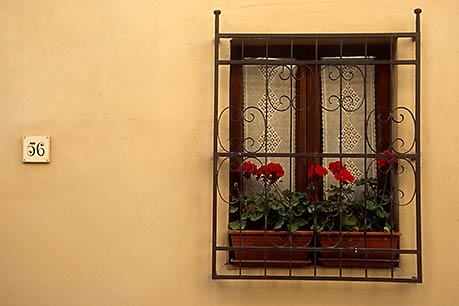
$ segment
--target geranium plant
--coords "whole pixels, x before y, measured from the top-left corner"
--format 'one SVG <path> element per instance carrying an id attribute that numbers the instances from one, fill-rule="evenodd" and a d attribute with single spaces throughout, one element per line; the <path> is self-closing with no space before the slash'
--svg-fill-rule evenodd
<path id="1" fill-rule="evenodd" d="M 325 230 L 328 231 L 355 231 L 390 232 L 392 229 L 390 222 L 390 214 L 388 210 L 388 205 L 390 205 L 390 192 L 388 188 L 390 184 L 390 177 L 391 171 L 396 170 L 398 163 L 396 158 L 390 156 L 377 159 L 376 163 L 380 179 L 373 177 L 363 179 L 355 180 L 354 176 L 347 170 L 346 166 L 337 161 L 329 164 L 329 169 L 332 173 L 339 184 L 337 185 L 332 184 L 326 191 L 325 199 L 321 200 L 317 198 L 309 205 L 309 212 L 313 214 L 314 218 L 313 228 L 318 232 Z M 324 176 L 328 174 L 322 171 L 313 174 L 316 178 Z M 362 186 L 362 194 L 356 195 L 355 187 Z M 384 154 L 391 155 L 392 151 L 384 151 Z M 314 184 L 310 184 L 310 189 L 314 188 Z M 321 166 L 314 165 L 310 167 L 320 167 Z"/>
<path id="2" fill-rule="evenodd" d="M 239 194 L 233 196 L 230 205 L 230 213 L 234 215 L 229 225 L 232 230 L 247 229 L 287 230 L 293 233 L 301 229 L 319 231 L 391 231 L 390 214 L 387 208 L 390 203 L 390 193 L 389 188 L 391 171 L 397 168 L 398 162 L 396 158 L 389 156 L 394 154 L 390 151 L 384 151 L 387 157 L 377 159 L 376 164 L 380 175 L 379 179 L 373 177 L 369 178 L 356 180 L 346 166 L 339 161 L 329 163 L 328 168 L 315 164 L 308 167 L 308 175 L 309 183 L 305 192 L 297 192 L 286 189 L 282 190 L 279 186 L 279 182 L 284 175 L 284 170 L 280 164 L 271 162 L 260 167 L 249 161 L 245 161 L 238 170 L 244 184 L 251 181 L 256 183 L 255 191 L 251 191 L 234 182 L 235 189 L 239 190 Z M 327 175 L 332 175 L 337 183 L 323 188 L 323 178 Z M 356 194 L 355 188 L 360 186 L 364 193 Z"/>
<path id="3" fill-rule="evenodd" d="M 320 200 L 317 194 L 315 193 L 309 206 L 309 212 L 313 214 L 314 223 L 313 225 L 313 229 L 319 232 L 323 230 L 331 230 L 339 226 L 341 220 L 346 224 L 346 216 L 351 217 L 352 215 L 349 210 L 352 205 L 354 195 L 354 191 L 351 185 L 355 179 L 353 175 L 348 170 L 340 161 L 336 161 L 329 164 L 329 169 L 338 183 L 338 185 L 333 184 L 325 191 L 326 193 L 323 200 Z M 320 165 L 313 165 L 309 168 L 308 175 L 311 182 L 308 187 L 308 191 L 315 190 L 316 185 L 313 181 L 321 180 L 326 175 L 328 175 L 328 171 Z M 320 169 L 320 171 L 311 171 L 311 169 Z"/>
<path id="4" fill-rule="evenodd" d="M 255 180 L 258 184 L 258 191 L 250 193 L 242 191 L 239 196 L 233 196 L 230 206 L 230 213 L 235 214 L 236 218 L 229 225 L 231 229 L 235 230 L 249 228 L 254 229 L 267 227 L 267 229 L 276 230 L 288 230 L 293 233 L 297 231 L 308 223 L 307 216 L 307 207 L 308 203 L 307 194 L 299 192 L 294 192 L 287 189 L 282 190 L 279 186 L 280 179 L 284 176 L 284 171 L 282 166 L 278 163 L 271 162 L 266 165 L 258 167 L 249 161 L 245 161 L 239 170 L 239 173 L 244 181 Z M 236 188 L 243 190 L 243 186 L 239 186 L 235 183 Z"/>

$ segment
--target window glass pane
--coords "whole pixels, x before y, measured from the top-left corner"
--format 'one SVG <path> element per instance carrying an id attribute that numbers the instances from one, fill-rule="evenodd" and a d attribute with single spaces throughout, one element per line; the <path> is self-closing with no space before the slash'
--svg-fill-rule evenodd
<path id="1" fill-rule="evenodd" d="M 323 153 L 373 153 L 370 148 L 375 148 L 376 139 L 375 118 L 375 72 L 374 65 L 329 65 L 321 67 L 322 109 Z M 375 177 L 376 173 L 375 164 L 363 158 L 353 159 L 344 157 L 342 161 L 357 180 L 364 177 L 367 168 L 367 177 Z M 326 189 L 332 184 L 336 185 L 336 181 L 331 176 L 327 176 L 324 181 Z M 337 158 L 324 158 L 323 163 L 326 167 Z"/>
<path id="2" fill-rule="evenodd" d="M 244 132 L 244 150 L 251 152 L 264 153 L 289 153 L 294 152 L 295 136 L 294 125 L 295 127 L 295 110 L 292 106 L 296 88 L 296 83 L 291 74 L 292 69 L 288 66 L 282 65 L 245 65 L 243 69 L 244 107 L 244 122 L 243 126 Z M 294 189 L 294 162 L 287 158 L 268 158 L 266 162 L 271 162 L 280 163 L 284 169 L 285 174 L 283 180 L 280 184 L 282 188 L 290 188 Z M 263 157 L 260 162 L 265 162 Z"/>

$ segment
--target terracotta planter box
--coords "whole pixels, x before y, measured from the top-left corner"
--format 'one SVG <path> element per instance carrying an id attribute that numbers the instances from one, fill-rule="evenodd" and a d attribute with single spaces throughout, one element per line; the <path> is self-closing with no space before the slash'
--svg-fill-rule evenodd
<path id="1" fill-rule="evenodd" d="M 237 247 L 259 247 L 261 250 L 234 250 L 234 259 L 231 259 L 231 263 L 240 266 L 259 266 L 280 267 L 293 267 L 304 266 L 311 262 L 307 258 L 307 252 L 304 250 L 294 251 L 295 248 L 309 247 L 313 236 L 313 231 L 297 231 L 294 235 L 287 231 L 273 231 L 253 230 L 229 230 L 232 246 Z M 265 246 L 267 248 L 278 248 L 278 250 L 264 250 Z"/>
<path id="2" fill-rule="evenodd" d="M 341 259 L 339 251 L 321 252 L 319 258 L 322 265 L 330 267 L 357 267 L 380 268 L 390 268 L 398 265 L 399 261 L 399 254 L 383 253 L 366 253 L 360 248 L 377 249 L 398 249 L 400 234 L 399 232 L 388 233 L 386 232 L 367 232 L 365 241 L 363 232 L 321 232 L 319 235 L 320 246 L 328 248 L 350 248 L 342 252 Z"/>

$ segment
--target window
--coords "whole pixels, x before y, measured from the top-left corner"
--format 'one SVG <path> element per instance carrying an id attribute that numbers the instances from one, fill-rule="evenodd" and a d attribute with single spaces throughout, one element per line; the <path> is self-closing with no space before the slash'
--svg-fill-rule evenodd
<path id="1" fill-rule="evenodd" d="M 385 40 L 379 39 L 373 43 L 359 44 L 359 40 L 348 40 L 340 55 L 340 46 L 338 40 L 328 39 L 315 51 L 315 39 L 294 45 L 260 46 L 261 41 L 231 40 L 231 60 L 260 60 L 260 65 L 246 65 L 238 64 L 230 66 L 230 83 L 231 91 L 230 102 L 232 115 L 230 152 L 265 153 L 320 153 L 325 151 L 329 153 L 363 153 L 366 140 L 374 152 L 382 152 L 390 148 L 390 126 L 388 120 L 375 120 L 374 118 L 385 118 L 389 116 L 391 90 L 390 73 L 390 65 L 353 65 L 352 60 L 367 59 L 370 63 L 372 59 L 387 60 L 391 57 L 393 43 L 390 38 Z M 289 167 L 290 160 L 272 158 L 268 161 L 279 161 L 286 169 L 290 169 L 294 172 L 285 176 L 294 178 L 289 187 L 299 191 L 305 191 L 308 184 L 307 168 L 313 164 L 331 162 L 330 158 L 324 160 L 310 155 L 309 157 L 296 157 L 293 166 Z M 296 65 L 282 64 L 276 65 L 276 60 L 288 63 L 292 59 L 296 61 L 331 61 L 337 63 L 348 59 L 350 64 Z M 361 176 L 363 172 L 362 161 L 358 162 L 348 159 L 348 163 L 354 175 Z M 370 111 L 374 109 L 366 131 L 363 111 L 365 107 Z M 233 158 L 233 170 L 240 166 L 242 159 Z M 234 170 L 232 181 L 239 181 L 238 173 Z M 342 124 L 341 130 L 337 127 L 335 123 Z M 265 59 L 269 60 L 270 65 L 263 63 Z M 340 113 L 346 120 L 340 120 Z M 344 107 L 340 108 L 340 98 Z"/>
<path id="2" fill-rule="evenodd" d="M 222 34 L 218 32 L 218 13 L 216 20 L 215 128 L 213 254 L 213 278 L 250 278 L 352 280 L 416 282 L 421 281 L 420 201 L 419 194 L 419 90 L 419 23 L 416 33 L 371 34 Z M 395 51 L 399 40 L 414 39 L 415 57 L 401 60 Z M 220 59 L 219 42 L 224 39 L 230 40 L 229 59 Z M 412 97 L 398 91 L 396 80 L 414 80 L 407 88 L 412 91 Z M 385 232 L 382 239 L 387 244 L 376 242 L 376 232 Z M 227 98 L 218 99 L 227 87 Z"/>

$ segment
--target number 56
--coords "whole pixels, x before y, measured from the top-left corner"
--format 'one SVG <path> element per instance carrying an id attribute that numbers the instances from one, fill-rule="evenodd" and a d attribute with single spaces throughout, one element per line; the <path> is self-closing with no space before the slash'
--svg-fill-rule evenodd
<path id="1" fill-rule="evenodd" d="M 30 142 L 27 148 L 27 155 L 31 157 L 32 157 L 36 154 L 39 156 L 44 156 L 45 153 L 44 144 L 43 142 L 36 143 L 34 142 Z"/>

